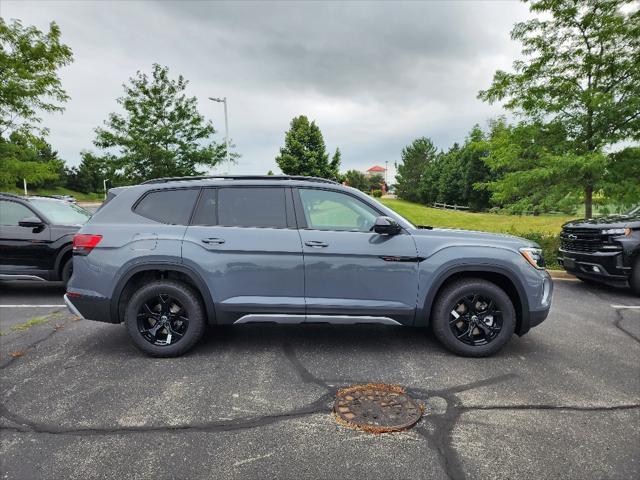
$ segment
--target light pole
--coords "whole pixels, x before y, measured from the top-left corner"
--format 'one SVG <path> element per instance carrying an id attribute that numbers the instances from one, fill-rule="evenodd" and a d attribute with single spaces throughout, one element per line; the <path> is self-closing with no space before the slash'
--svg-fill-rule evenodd
<path id="1" fill-rule="evenodd" d="M 209 99 L 215 102 L 222 103 L 224 104 L 225 128 L 225 135 L 226 159 L 228 163 L 230 161 L 229 140 L 228 116 L 227 109 L 227 97 L 221 98 L 217 98 L 209 97 Z"/>
<path id="2" fill-rule="evenodd" d="M 103 179 L 103 183 L 104 197 L 105 201 L 107 197 L 107 187 L 106 185 L 107 181 L 111 181 L 108 179 Z"/>

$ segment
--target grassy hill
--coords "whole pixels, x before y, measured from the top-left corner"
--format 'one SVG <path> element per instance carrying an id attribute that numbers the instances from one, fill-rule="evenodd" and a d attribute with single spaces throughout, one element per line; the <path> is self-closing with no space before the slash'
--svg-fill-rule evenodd
<path id="1" fill-rule="evenodd" d="M 76 198 L 76 200 L 83 202 L 101 202 L 104 198 L 104 194 L 100 193 L 91 193 L 87 194 L 70 190 L 63 187 L 55 187 L 51 188 L 45 188 L 41 189 L 33 188 L 28 188 L 28 195 L 43 195 L 47 196 L 54 195 L 70 195 Z M 22 189 L 14 187 L 5 187 L 0 190 L 1 191 L 18 195 L 24 195 L 24 191 Z"/>
<path id="2" fill-rule="evenodd" d="M 437 209 L 414 203 L 401 200 L 382 198 L 381 202 L 415 224 L 446 228 L 458 228 L 503 233 L 539 233 L 558 234 L 563 223 L 575 217 L 552 215 L 528 216 L 507 215 L 488 213 L 474 213 L 459 211 Z"/>

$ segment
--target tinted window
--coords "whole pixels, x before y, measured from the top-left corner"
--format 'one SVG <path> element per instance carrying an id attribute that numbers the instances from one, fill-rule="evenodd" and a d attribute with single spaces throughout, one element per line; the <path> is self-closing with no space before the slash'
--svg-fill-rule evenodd
<path id="1" fill-rule="evenodd" d="M 368 232 L 374 224 L 378 215 L 376 211 L 359 200 L 349 195 L 332 191 L 309 189 L 300 189 L 299 191 L 308 228 L 319 230 L 339 230 Z"/>
<path id="2" fill-rule="evenodd" d="M 11 226 L 18 226 L 19 221 L 29 217 L 36 217 L 36 215 L 28 208 L 18 203 L 10 201 L 0 201 L 0 225 Z"/>
<path id="3" fill-rule="evenodd" d="M 82 225 L 90 218 L 91 214 L 87 211 L 75 204 L 63 201 L 48 199 L 31 199 L 30 202 L 33 205 L 51 221 L 55 225 Z"/>
<path id="4" fill-rule="evenodd" d="M 225 226 L 256 227 L 286 228 L 286 224 L 285 188 L 219 188 L 218 193 L 218 224 Z"/>
<path id="5" fill-rule="evenodd" d="M 138 214 L 150 219 L 163 223 L 181 225 L 187 225 L 199 190 L 191 189 L 183 189 L 179 190 L 167 190 L 151 192 L 145 195 L 133 210 Z"/>
<path id="6" fill-rule="evenodd" d="M 200 197 L 197 208 L 192 219 L 192 225 L 216 225 L 217 211 L 217 206 L 216 189 L 204 189 Z"/>

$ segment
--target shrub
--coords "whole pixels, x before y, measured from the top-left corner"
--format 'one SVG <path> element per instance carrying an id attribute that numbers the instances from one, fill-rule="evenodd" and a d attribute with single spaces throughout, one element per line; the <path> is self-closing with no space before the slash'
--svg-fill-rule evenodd
<path id="1" fill-rule="evenodd" d="M 372 190 L 372 195 L 377 198 L 383 197 L 382 196 L 382 191 L 379 189 L 374 189 L 376 190 Z"/>

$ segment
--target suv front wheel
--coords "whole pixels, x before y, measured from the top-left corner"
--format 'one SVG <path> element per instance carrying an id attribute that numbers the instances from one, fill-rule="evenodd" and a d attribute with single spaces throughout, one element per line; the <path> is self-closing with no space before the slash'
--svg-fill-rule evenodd
<path id="1" fill-rule="evenodd" d="M 141 286 L 131 297 L 125 311 L 125 323 L 128 333 L 136 347 L 149 355 L 159 357 L 171 357 L 183 354 L 196 344 L 203 335 L 205 328 L 205 313 L 199 297 L 195 291 L 185 284 L 168 280 L 160 280 Z"/>
<path id="2" fill-rule="evenodd" d="M 439 294 L 434 307 L 432 321 L 433 333 L 446 348 L 459 355 L 470 357 L 482 357 L 492 355 L 503 347 L 509 340 L 515 331 L 516 321 L 515 309 L 508 295 L 498 285 L 482 279 L 472 278 L 456 281 L 448 286 Z"/>

